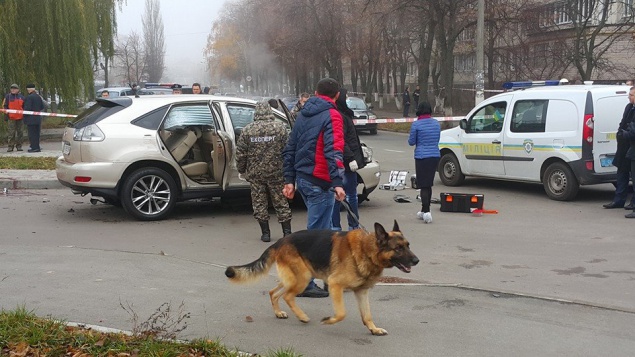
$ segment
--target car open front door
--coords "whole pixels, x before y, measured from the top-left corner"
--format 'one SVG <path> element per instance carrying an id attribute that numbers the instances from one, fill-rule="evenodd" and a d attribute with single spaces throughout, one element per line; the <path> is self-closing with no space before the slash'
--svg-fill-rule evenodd
<path id="1" fill-rule="evenodd" d="M 226 189 L 233 171 L 232 166 L 231 168 L 232 156 L 234 151 L 232 138 L 225 132 L 221 130 L 216 130 L 213 135 L 214 148 L 212 152 L 214 179 L 222 188 L 224 190 Z"/>

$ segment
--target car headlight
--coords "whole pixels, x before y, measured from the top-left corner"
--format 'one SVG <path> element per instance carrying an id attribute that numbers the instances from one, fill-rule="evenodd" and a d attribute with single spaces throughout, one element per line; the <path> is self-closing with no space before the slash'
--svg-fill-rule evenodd
<path id="1" fill-rule="evenodd" d="M 91 125 L 79 129 L 75 129 L 73 136 L 73 141 L 88 141 L 97 142 L 102 141 L 106 138 L 104 134 L 95 123 Z"/>
<path id="2" fill-rule="evenodd" d="M 376 120 L 377 118 L 378 117 L 374 114 L 369 114 L 368 117 L 369 120 Z"/>
<path id="3" fill-rule="evenodd" d="M 368 163 L 372 162 L 373 153 L 372 149 L 368 147 L 364 144 L 362 144 L 362 150 L 364 159 L 366 163 Z"/>

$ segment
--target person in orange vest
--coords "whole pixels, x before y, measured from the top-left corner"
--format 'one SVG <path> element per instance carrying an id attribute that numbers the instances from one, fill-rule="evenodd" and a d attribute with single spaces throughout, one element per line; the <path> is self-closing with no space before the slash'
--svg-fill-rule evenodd
<path id="1" fill-rule="evenodd" d="M 23 133 L 23 113 L 7 113 L 8 129 L 8 147 L 7 152 L 12 152 L 14 148 L 18 151 L 22 151 Z M 18 84 L 12 84 L 10 88 L 10 93 L 4 98 L 3 105 L 4 109 L 8 109 L 23 110 L 23 107 L 25 99 L 20 92 Z"/>

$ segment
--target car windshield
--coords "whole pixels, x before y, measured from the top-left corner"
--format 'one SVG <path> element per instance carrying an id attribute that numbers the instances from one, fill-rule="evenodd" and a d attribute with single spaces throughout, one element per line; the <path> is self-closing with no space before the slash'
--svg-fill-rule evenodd
<path id="1" fill-rule="evenodd" d="M 352 110 L 367 110 L 367 108 L 365 103 L 362 99 L 354 97 L 350 97 L 346 99 L 347 106 Z"/>

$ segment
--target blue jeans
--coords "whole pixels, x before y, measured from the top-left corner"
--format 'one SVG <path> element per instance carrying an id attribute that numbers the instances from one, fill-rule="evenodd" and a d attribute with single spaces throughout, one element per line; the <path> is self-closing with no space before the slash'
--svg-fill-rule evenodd
<path id="1" fill-rule="evenodd" d="M 615 186 L 616 190 L 615 191 L 615 196 L 613 202 L 617 203 L 618 205 L 622 205 L 626 203 L 628 193 L 628 189 L 630 178 L 630 173 L 628 169 L 624 170 L 619 170 L 618 168 L 616 181 Z M 631 201 L 631 202 L 635 202 L 635 193 Z"/>
<path id="2" fill-rule="evenodd" d="M 331 220 L 335 198 L 334 192 L 328 189 L 325 189 L 301 178 L 297 178 L 297 188 L 301 195 L 307 207 L 307 229 L 331 229 Z"/>
<path id="3" fill-rule="evenodd" d="M 346 199 L 348 202 L 352 212 L 359 218 L 358 208 L 357 185 L 357 174 L 354 172 L 346 171 L 343 178 L 344 188 L 346 195 Z M 332 229 L 340 231 L 342 230 L 340 216 L 340 209 L 341 203 L 336 200 L 334 204 L 332 218 Z M 359 228 L 358 222 L 353 219 L 350 214 L 347 214 L 348 222 L 348 229 L 353 230 Z"/>

